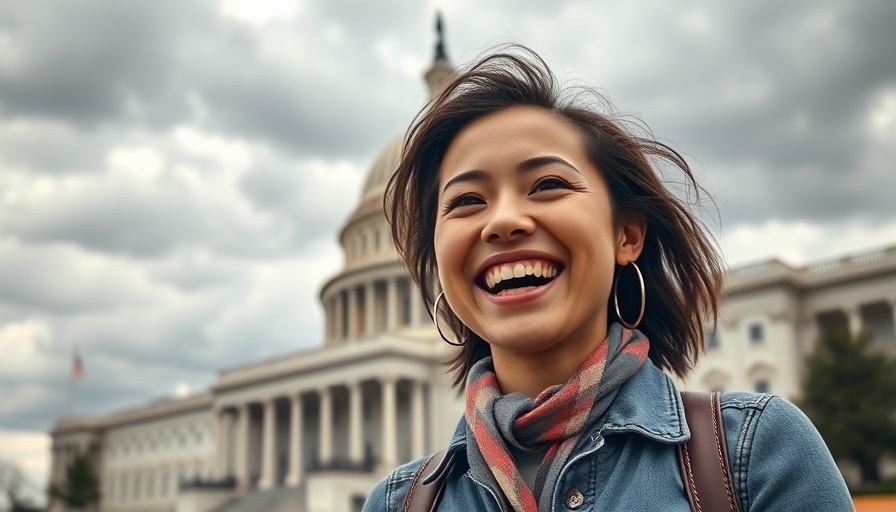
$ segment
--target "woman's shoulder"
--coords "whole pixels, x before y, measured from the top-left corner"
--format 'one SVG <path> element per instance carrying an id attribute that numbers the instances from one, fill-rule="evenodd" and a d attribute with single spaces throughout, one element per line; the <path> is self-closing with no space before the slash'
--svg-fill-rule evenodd
<path id="1" fill-rule="evenodd" d="M 404 498 L 411 483 L 420 467 L 429 460 L 431 456 L 427 456 L 402 465 L 392 471 L 377 483 L 370 491 L 361 512 L 389 512 L 401 510 Z"/>
<path id="2" fill-rule="evenodd" d="M 765 440 L 764 436 L 774 436 L 766 441 L 778 440 L 783 443 L 798 443 L 803 447 L 820 448 L 823 453 L 828 454 L 826 446 L 812 423 L 798 407 L 788 400 L 780 396 L 766 393 L 740 392 L 730 392 L 721 394 L 720 402 L 726 433 L 736 433 L 738 444 L 751 443 Z M 741 456 L 747 455 L 748 448 L 756 448 L 751 446 L 741 446 Z"/>
<path id="3" fill-rule="evenodd" d="M 851 510 L 852 503 L 844 481 L 823 440 L 809 419 L 793 403 L 777 395 L 761 393 L 735 392 L 722 394 L 721 405 L 732 477 L 744 510 L 812 510 L 816 511 Z"/>

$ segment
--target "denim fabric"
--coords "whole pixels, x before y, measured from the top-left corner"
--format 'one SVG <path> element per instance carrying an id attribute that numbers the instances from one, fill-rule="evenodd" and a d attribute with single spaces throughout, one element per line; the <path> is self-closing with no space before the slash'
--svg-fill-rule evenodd
<path id="1" fill-rule="evenodd" d="M 651 511 L 690 512 L 679 470 L 676 445 L 689 439 L 690 434 L 684 421 L 680 397 L 671 380 L 648 360 L 641 369 L 623 386 L 607 413 L 604 422 L 584 437 L 560 473 L 552 511 L 567 511 L 564 495 L 576 488 L 586 497 L 578 511 Z M 811 423 L 795 406 L 778 396 L 750 393 L 725 393 L 721 402 L 730 462 L 736 491 L 743 511 L 850 511 L 853 506 L 845 484 L 821 438 Z M 438 509 L 444 512 L 509 511 L 498 489 L 485 485 L 483 475 L 478 475 L 465 464 L 465 453 L 457 453 L 460 461 L 452 471 Z M 399 467 L 372 489 L 364 506 L 364 512 L 399 511 L 412 479 L 422 459 Z M 449 452 L 466 451 L 467 425 L 462 419 L 448 448 Z"/>

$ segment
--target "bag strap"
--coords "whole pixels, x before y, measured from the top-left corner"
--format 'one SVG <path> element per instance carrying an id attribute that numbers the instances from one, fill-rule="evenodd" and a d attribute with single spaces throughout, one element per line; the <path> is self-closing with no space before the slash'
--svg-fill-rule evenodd
<path id="1" fill-rule="evenodd" d="M 679 460 L 681 473 L 692 512 L 716 512 L 721 511 L 740 512 L 739 503 L 735 496 L 730 469 L 721 412 L 719 392 L 705 393 L 681 391 L 681 395 L 684 407 L 686 421 L 691 434 L 690 440 L 679 445 Z"/>
<path id="2" fill-rule="evenodd" d="M 682 391 L 681 395 L 688 427 L 691 433 L 691 439 L 679 446 L 680 471 L 692 512 L 719 512 L 723 511 L 740 512 L 739 504 L 734 494 L 722 420 L 719 393 L 703 393 Z M 448 476 L 451 472 L 454 462 L 453 456 L 447 461 L 439 474 L 432 478 L 446 452 L 442 450 L 425 461 L 416 472 L 404 500 L 402 512 L 434 512 Z M 692 465 L 692 461 L 699 461 L 696 467 Z"/>
<path id="3" fill-rule="evenodd" d="M 402 512 L 432 512 L 436 510 L 439 497 L 444 489 L 446 480 L 454 465 L 454 454 L 446 461 L 440 473 L 433 478 L 433 474 L 440 467 L 439 463 L 445 455 L 446 449 L 434 454 L 421 465 L 416 472 L 404 500 Z"/>

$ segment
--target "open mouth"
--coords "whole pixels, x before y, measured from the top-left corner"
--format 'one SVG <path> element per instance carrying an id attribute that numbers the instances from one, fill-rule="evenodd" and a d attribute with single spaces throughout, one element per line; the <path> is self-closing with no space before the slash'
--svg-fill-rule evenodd
<path id="1" fill-rule="evenodd" d="M 485 270 L 477 280 L 477 284 L 488 293 L 498 296 L 518 295 L 546 285 L 555 279 L 563 270 L 563 266 L 555 261 L 540 260 L 524 260 L 495 265 Z"/>

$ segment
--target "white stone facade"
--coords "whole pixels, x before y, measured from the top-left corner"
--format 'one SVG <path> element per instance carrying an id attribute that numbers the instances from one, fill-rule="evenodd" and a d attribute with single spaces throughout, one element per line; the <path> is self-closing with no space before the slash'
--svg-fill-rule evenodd
<path id="1" fill-rule="evenodd" d="M 793 268 L 775 260 L 756 265 L 734 269 L 727 276 L 724 302 L 716 332 L 709 337 L 704 358 L 686 385 L 691 389 L 712 390 L 750 390 L 771 392 L 792 399 L 799 397 L 803 361 L 823 332 L 837 328 L 848 329 L 853 335 L 865 331 L 872 337 L 874 348 L 896 357 L 896 331 L 893 326 L 896 315 L 896 246 L 798 268 Z"/>

